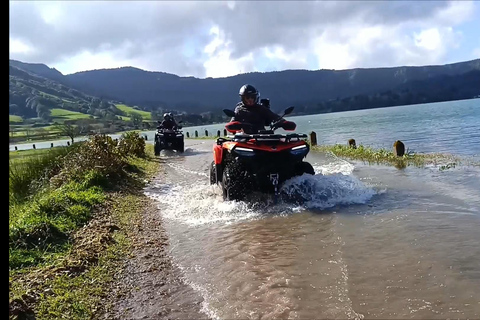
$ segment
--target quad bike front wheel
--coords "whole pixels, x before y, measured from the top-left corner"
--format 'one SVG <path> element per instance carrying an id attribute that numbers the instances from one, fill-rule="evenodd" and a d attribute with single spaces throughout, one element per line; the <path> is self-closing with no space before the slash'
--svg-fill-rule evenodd
<path id="1" fill-rule="evenodd" d="M 154 145 L 154 152 L 155 156 L 159 156 L 162 149 L 160 141 L 157 139 L 156 138 Z"/>
<path id="2" fill-rule="evenodd" d="M 223 171 L 222 179 L 221 184 L 222 189 L 223 199 L 228 201 L 235 200 L 239 201 L 243 199 L 246 195 L 246 185 L 241 176 L 241 170 L 234 168 L 230 165 L 227 165 Z"/>
<path id="3" fill-rule="evenodd" d="M 308 162 L 305 162 L 303 161 L 299 163 L 296 168 L 296 175 L 303 175 L 304 173 L 308 174 L 315 175 L 315 171 L 312 165 Z"/>
<path id="4" fill-rule="evenodd" d="M 178 152 L 183 153 L 184 151 L 184 141 L 182 140 L 178 142 L 177 149 Z"/>
<path id="5" fill-rule="evenodd" d="M 216 178 L 216 168 L 215 163 L 213 160 L 210 165 L 209 172 L 210 170 L 210 184 L 212 185 L 217 183 Z"/>

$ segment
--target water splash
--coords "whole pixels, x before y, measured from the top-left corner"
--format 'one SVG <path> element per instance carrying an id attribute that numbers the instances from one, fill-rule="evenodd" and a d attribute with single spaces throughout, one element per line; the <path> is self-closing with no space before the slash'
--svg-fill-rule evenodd
<path id="1" fill-rule="evenodd" d="M 158 201 L 162 214 L 165 218 L 175 220 L 190 225 L 200 225 L 212 223 L 221 223 L 228 224 L 251 219 L 259 219 L 273 215 L 286 215 L 305 210 L 322 210 L 339 205 L 364 204 L 377 193 L 374 189 L 368 186 L 350 174 L 355 167 L 347 162 L 333 163 L 323 166 L 317 166 L 316 171 L 324 174 L 309 175 L 307 174 L 287 180 L 280 189 L 282 201 L 274 206 L 270 197 L 253 196 L 246 201 L 223 201 L 220 187 L 216 185 L 199 184 L 186 186 L 173 184 L 158 183 L 153 185 L 145 191 L 146 195 Z"/>
<path id="2" fill-rule="evenodd" d="M 312 176 L 307 174 L 290 179 L 283 184 L 280 191 L 283 199 L 287 202 L 294 203 L 301 207 L 297 209 L 311 209 L 322 210 L 333 207 L 337 205 L 363 204 L 370 200 L 377 193 L 372 187 L 368 186 L 353 175 L 352 174 L 356 166 L 346 161 L 337 158 L 333 161 L 322 165 L 315 163 L 313 166 L 317 174 Z"/>
<path id="3" fill-rule="evenodd" d="M 337 159 L 336 161 L 323 165 L 313 164 L 314 169 L 317 174 L 327 175 L 329 174 L 340 173 L 344 175 L 349 175 L 354 171 L 355 167 L 354 165 L 348 162 L 343 160 Z"/>
<path id="4" fill-rule="evenodd" d="M 321 210 L 333 207 L 337 205 L 364 204 L 374 196 L 377 192 L 372 188 L 367 186 L 355 177 L 338 173 L 328 175 L 318 174 L 313 176 L 307 174 L 297 177 L 295 177 L 284 183 L 280 191 L 283 199 L 288 202 L 292 202 L 306 209 L 314 209 Z"/>
<path id="5" fill-rule="evenodd" d="M 229 201 L 223 201 L 218 185 L 208 185 L 202 184 L 190 186 L 175 186 L 163 184 L 157 184 L 155 188 L 150 188 L 145 194 L 159 203 L 163 217 L 169 219 L 176 220 L 189 225 L 201 225 L 211 223 L 231 223 L 260 216 L 261 212 L 257 210 L 252 206 L 245 202 Z"/>

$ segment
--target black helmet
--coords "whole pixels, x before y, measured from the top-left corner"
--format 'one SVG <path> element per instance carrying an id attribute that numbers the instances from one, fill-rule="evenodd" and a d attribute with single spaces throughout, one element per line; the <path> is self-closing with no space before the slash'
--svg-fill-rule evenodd
<path id="1" fill-rule="evenodd" d="M 260 94 L 257 89 L 253 86 L 249 84 L 246 84 L 242 86 L 239 91 L 239 94 L 243 103 L 245 103 L 245 98 L 248 97 L 254 97 L 255 104 L 256 102 L 257 104 L 260 96 Z"/>
<path id="2" fill-rule="evenodd" d="M 163 117 L 165 119 L 163 120 L 167 120 L 171 119 L 171 117 L 169 113 L 164 113 Z"/>

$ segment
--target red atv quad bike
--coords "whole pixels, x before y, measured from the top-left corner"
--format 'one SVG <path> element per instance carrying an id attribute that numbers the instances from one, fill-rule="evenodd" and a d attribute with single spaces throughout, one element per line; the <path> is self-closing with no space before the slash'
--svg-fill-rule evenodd
<path id="1" fill-rule="evenodd" d="M 243 200 L 246 196 L 255 191 L 264 193 L 273 194 L 275 203 L 277 201 L 281 184 L 292 177 L 299 176 L 305 173 L 315 175 L 314 169 L 310 163 L 303 161 L 310 149 L 309 145 L 306 141 L 308 135 L 295 133 L 285 134 L 274 134 L 275 129 L 282 128 L 287 131 L 294 131 L 297 125 L 293 122 L 284 120 L 284 116 L 292 112 L 295 107 L 288 107 L 279 121 L 270 124 L 270 130 L 262 130 L 254 134 L 245 134 L 242 129 L 252 125 L 235 121 L 226 124 L 227 131 L 234 134 L 225 138 L 219 137 L 213 147 L 213 160 L 210 167 L 210 184 L 220 184 L 224 200 Z M 233 117 L 235 112 L 224 108 L 225 115 Z"/>

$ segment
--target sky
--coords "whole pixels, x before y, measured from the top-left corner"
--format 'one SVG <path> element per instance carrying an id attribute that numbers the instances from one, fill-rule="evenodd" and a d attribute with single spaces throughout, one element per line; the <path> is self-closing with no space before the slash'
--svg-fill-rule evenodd
<path id="1" fill-rule="evenodd" d="M 213 1 L 209 0 L 189 1 L 42 1 L 10 1 L 9 32 L 9 58 L 29 63 L 43 63 L 65 75 L 82 71 L 130 66 L 149 71 L 166 72 L 181 76 L 208 77 L 218 78 L 232 76 L 240 73 L 277 71 L 289 69 L 342 69 L 432 65 L 453 63 L 480 58 L 480 1 L 410 1 L 406 0 L 396 1 L 334 1 L 330 0 L 316 1 Z"/>

